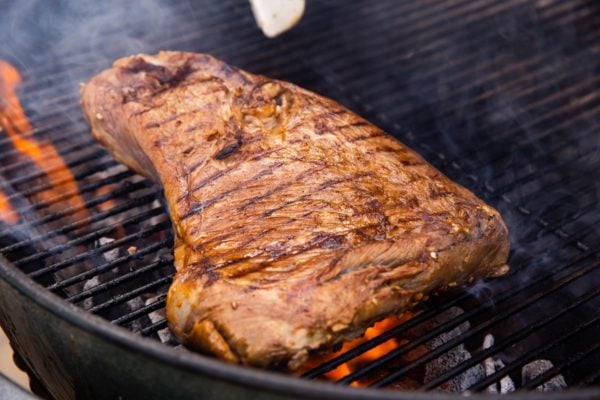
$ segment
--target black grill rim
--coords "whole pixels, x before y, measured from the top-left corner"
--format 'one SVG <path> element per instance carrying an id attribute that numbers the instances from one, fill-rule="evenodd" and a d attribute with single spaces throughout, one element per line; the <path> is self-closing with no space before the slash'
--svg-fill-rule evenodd
<path id="1" fill-rule="evenodd" d="M 167 366 L 202 374 L 206 376 L 242 385 L 276 392 L 283 394 L 315 399 L 418 399 L 447 400 L 463 398 L 465 394 L 458 394 L 417 391 L 397 391 L 365 388 L 357 389 L 332 383 L 306 380 L 278 373 L 229 364 L 193 352 L 174 352 L 172 348 L 154 340 L 140 336 L 127 329 L 117 326 L 98 316 L 88 313 L 47 290 L 35 282 L 0 254 L 0 278 L 9 284 L 29 299 L 53 315 L 83 330 L 94 334 L 101 339 L 131 350 L 141 352 Z M 600 398 L 600 388 L 571 389 L 557 392 L 516 392 L 509 395 L 510 399 L 523 400 L 573 399 L 580 400 L 591 400 Z M 501 399 L 507 395 L 476 393 L 471 398 Z"/>

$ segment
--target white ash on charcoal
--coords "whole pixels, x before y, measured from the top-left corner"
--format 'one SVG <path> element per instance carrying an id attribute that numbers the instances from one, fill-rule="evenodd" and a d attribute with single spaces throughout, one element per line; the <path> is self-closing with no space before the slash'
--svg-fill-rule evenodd
<path id="1" fill-rule="evenodd" d="M 139 297 L 137 297 L 127 301 L 125 304 L 128 309 L 132 311 L 131 312 L 136 310 L 144 306 L 145 304 L 144 300 Z M 130 330 L 137 331 L 138 331 L 144 328 L 143 323 L 140 319 L 136 319 L 131 322 L 129 326 Z"/>
<path id="2" fill-rule="evenodd" d="M 85 282 L 83 286 L 83 291 L 85 291 L 93 288 L 97 286 L 101 283 L 100 278 L 96 276 L 86 281 Z M 93 299 L 91 297 L 87 297 L 89 298 L 84 299 L 82 303 L 83 308 L 87 310 L 93 307 L 94 303 Z"/>
<path id="3" fill-rule="evenodd" d="M 107 262 L 110 262 L 115 260 L 119 255 L 119 249 L 120 248 L 116 247 L 112 249 L 102 253 L 102 255 Z M 115 239 L 108 237 L 101 237 L 95 242 L 95 246 L 96 248 L 100 248 L 115 241 Z"/>
<path id="4" fill-rule="evenodd" d="M 500 382 L 491 385 L 486 389 L 490 393 L 507 393 L 515 391 L 515 385 L 512 379 L 508 375 L 501 378 Z M 484 360 L 483 364 L 485 371 L 485 376 L 489 376 L 505 367 L 505 365 L 502 360 L 489 357 Z M 494 338 L 492 334 L 487 334 L 484 339 L 483 346 L 484 351 L 490 348 L 494 345 Z"/>
<path id="5" fill-rule="evenodd" d="M 553 363 L 551 361 L 543 359 L 539 359 L 526 364 L 522 369 L 521 374 L 523 385 L 524 385 L 532 381 L 547 371 L 554 367 Z M 562 390 L 567 387 L 567 383 L 562 375 L 556 375 L 551 379 L 536 387 L 536 391 L 553 391 Z"/>
<path id="6" fill-rule="evenodd" d="M 425 368 L 425 372 L 424 383 L 426 384 L 452 368 L 471 358 L 470 352 L 465 348 L 464 344 L 460 344 L 427 364 Z M 485 372 L 482 365 L 477 365 L 468 369 L 459 375 L 442 384 L 439 389 L 449 392 L 462 392 L 485 376 Z M 430 341 L 425 345 L 428 351 L 432 351 L 458 336 L 468 331 L 470 327 L 469 321 L 465 321 L 450 331 L 443 333 Z M 445 312 L 433 319 L 427 322 L 421 329 L 425 332 L 460 316 L 464 311 L 458 307 L 452 307 Z"/>
<path id="7" fill-rule="evenodd" d="M 165 308 L 160 309 L 149 313 L 148 316 L 152 324 L 161 322 L 166 320 Z M 175 339 L 168 327 L 166 327 L 156 332 L 160 341 L 163 343 L 173 342 Z M 156 296 L 146 299 L 145 304 L 147 305 L 155 303 L 159 298 L 161 296 Z"/>
<path id="8" fill-rule="evenodd" d="M 553 367 L 553 363 L 548 360 L 540 359 L 542 360 L 535 360 L 523 366 L 521 370 L 521 385 L 525 385 Z M 501 394 L 506 394 L 516 390 L 516 385 L 510 376 L 506 375 L 497 382 L 487 388 L 488 393 Z M 543 384 L 537 387 L 536 390 L 541 391 L 552 391 L 561 390 L 567 387 L 566 381 L 562 375 L 557 375 Z M 506 365 L 500 358 L 488 357 L 483 362 L 485 369 L 485 375 L 489 376 L 503 369 Z M 494 344 L 494 338 L 492 334 L 486 335 L 482 346 L 484 350 L 492 348 Z"/>
<path id="9" fill-rule="evenodd" d="M 487 377 L 503 370 L 506 366 L 505 362 L 498 356 L 492 356 L 479 363 L 440 385 L 438 390 L 449 392 L 465 392 L 473 385 Z M 472 358 L 470 351 L 461 343 L 425 365 L 423 380 L 423 384 L 427 384 L 453 368 L 458 367 L 463 363 Z M 470 323 L 465 321 L 451 330 L 443 333 L 406 355 L 406 362 L 412 362 L 459 336 L 469 331 Z M 460 317 L 464 312 L 460 307 L 453 307 L 436 317 L 410 330 L 406 335 L 413 340 L 447 322 Z M 549 360 L 535 360 L 524 366 L 521 371 L 522 385 L 527 384 L 554 366 Z M 506 394 L 516 391 L 518 387 L 514 380 L 507 374 L 486 389 L 489 394 Z M 551 391 L 563 389 L 567 387 L 566 381 L 562 375 L 557 375 L 535 389 L 541 391 Z M 484 338 L 480 349 L 485 350 L 493 348 L 495 340 L 493 335 L 487 334 Z"/>

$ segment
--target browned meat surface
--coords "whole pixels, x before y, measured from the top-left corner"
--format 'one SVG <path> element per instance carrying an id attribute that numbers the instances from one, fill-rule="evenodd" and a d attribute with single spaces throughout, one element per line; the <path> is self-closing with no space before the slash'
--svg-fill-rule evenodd
<path id="1" fill-rule="evenodd" d="M 335 102 L 288 83 L 246 73 L 204 54 L 162 52 L 155 56 L 141 55 L 123 58 L 84 86 L 81 101 L 95 137 L 120 161 L 163 185 L 176 237 L 175 262 L 177 272 L 168 295 L 167 314 L 171 329 L 184 344 L 232 362 L 261 366 L 284 364 L 295 369 L 312 350 L 330 347 L 339 342 L 361 335 L 370 324 L 388 315 L 404 311 L 430 292 L 477 278 L 505 273 L 508 249 L 507 230 L 498 213 L 462 187 L 449 180 L 411 150 Z"/>

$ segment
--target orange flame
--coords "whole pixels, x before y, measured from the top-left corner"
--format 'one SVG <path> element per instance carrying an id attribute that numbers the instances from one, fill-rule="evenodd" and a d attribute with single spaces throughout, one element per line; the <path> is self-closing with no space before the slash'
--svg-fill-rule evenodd
<path id="1" fill-rule="evenodd" d="M 15 149 L 29 158 L 45 173 L 47 179 L 52 185 L 51 189 L 44 190 L 35 195 L 39 201 L 48 201 L 65 192 L 76 193 L 64 201 L 61 206 L 81 208 L 81 211 L 76 212 L 74 217 L 81 218 L 88 216 L 83 207 L 84 202 L 79 194 L 76 183 L 71 171 L 66 165 L 57 150 L 48 142 L 39 142 L 27 137 L 31 132 L 32 128 L 22 108 L 16 93 L 16 89 L 21 82 L 21 77 L 18 71 L 7 62 L 0 60 L 0 125 L 11 140 Z M 9 199 L 4 195 L 0 195 L 0 209 L 3 219 L 8 222 L 16 222 L 18 218 L 10 206 Z"/>
<path id="2" fill-rule="evenodd" d="M 299 375 L 356 347 L 372 339 L 412 318 L 413 314 L 408 312 L 399 317 L 390 317 L 376 323 L 372 327 L 368 328 L 363 336 L 349 342 L 344 343 L 340 350 L 330 354 L 313 356 L 302 366 L 298 372 Z M 325 378 L 332 381 L 337 381 L 367 364 L 383 356 L 406 342 L 399 339 L 393 338 L 361 354 L 357 357 L 324 374 Z M 359 387 L 365 386 L 369 383 L 367 380 L 361 379 L 351 383 L 351 386 Z"/>
<path id="3" fill-rule="evenodd" d="M 0 218 L 9 224 L 13 224 L 17 223 L 19 219 L 18 214 L 14 211 L 8 198 L 4 194 L 4 193 L 0 191 Z"/>

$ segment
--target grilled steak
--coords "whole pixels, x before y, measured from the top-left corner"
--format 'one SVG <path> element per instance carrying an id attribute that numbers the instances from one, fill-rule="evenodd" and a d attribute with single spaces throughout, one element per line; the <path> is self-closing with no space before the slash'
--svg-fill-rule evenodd
<path id="1" fill-rule="evenodd" d="M 408 148 L 337 103 L 288 83 L 247 73 L 204 54 L 162 52 L 155 56 L 139 55 L 120 59 L 82 88 L 82 104 L 94 136 L 121 162 L 163 185 L 175 234 L 175 277 L 167 297 L 167 316 L 172 331 L 184 344 L 232 362 L 264 367 L 285 364 L 292 369 L 300 366 L 309 353 L 361 335 L 371 323 L 411 307 L 429 293 L 476 278 L 505 273 L 508 248 L 507 230 L 498 213 L 464 188 L 448 179 Z"/>

